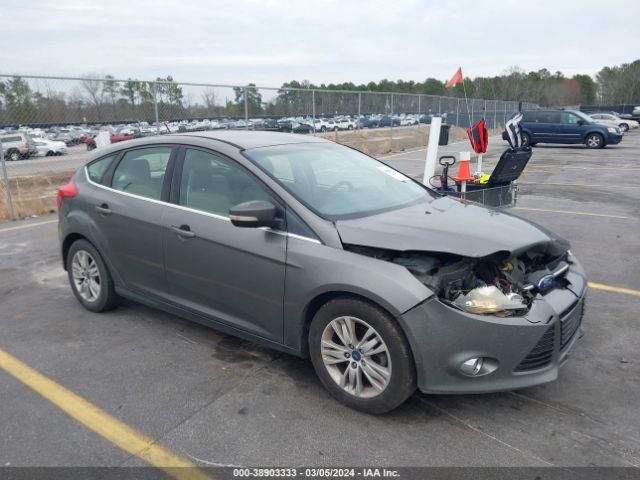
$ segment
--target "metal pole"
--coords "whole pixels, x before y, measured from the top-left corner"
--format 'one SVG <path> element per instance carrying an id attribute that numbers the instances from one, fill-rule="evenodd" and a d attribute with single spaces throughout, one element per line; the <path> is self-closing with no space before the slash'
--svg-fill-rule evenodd
<path id="1" fill-rule="evenodd" d="M 312 116 L 313 122 L 312 120 L 313 126 L 313 133 L 315 137 L 316 131 L 316 124 L 315 120 L 316 116 L 315 107 L 315 90 L 312 90 Z"/>
<path id="2" fill-rule="evenodd" d="M 245 129 L 249 129 L 248 114 L 248 89 L 245 85 L 244 90 L 244 98 L 245 116 L 244 114 L 245 120 Z"/>
<path id="3" fill-rule="evenodd" d="M 156 124 L 156 129 L 157 135 L 160 135 L 160 129 L 159 116 L 158 109 L 157 92 L 157 88 L 155 83 L 153 83 L 154 101 L 155 120 Z"/>
<path id="4" fill-rule="evenodd" d="M 2 166 L 3 176 L 7 194 L 7 199 L 9 214 L 11 219 L 15 221 L 15 214 L 13 204 L 11 190 L 7 170 L 2 146 L 2 142 L 0 140 L 0 162 Z"/>
<path id="5" fill-rule="evenodd" d="M 429 131 L 429 135 L 426 158 L 425 159 L 425 166 L 422 183 L 427 186 L 430 186 L 429 181 L 433 176 L 435 171 L 437 154 L 442 120 L 441 116 L 436 116 L 431 119 Z"/>
<path id="6" fill-rule="evenodd" d="M 469 127 L 471 127 L 473 123 L 474 113 L 474 101 L 472 98 L 471 107 L 471 111 L 469 119 Z"/>
<path id="7" fill-rule="evenodd" d="M 358 92 L 358 119 L 361 115 L 361 92 Z"/>
<path id="8" fill-rule="evenodd" d="M 390 104 L 390 148 L 392 151 L 393 130 L 392 132 L 393 126 L 393 93 L 391 93 Z"/>
<path id="9" fill-rule="evenodd" d="M 460 100 L 458 97 L 457 101 L 456 114 L 456 126 L 460 127 L 459 126 L 459 114 Z"/>
<path id="10" fill-rule="evenodd" d="M 503 125 L 506 125 L 507 107 L 507 103 L 506 102 L 502 102 L 504 103 L 504 114 Z"/>
<path id="11" fill-rule="evenodd" d="M 497 127 L 497 101 L 494 100 L 494 123 L 493 128 L 496 129 Z"/>
<path id="12" fill-rule="evenodd" d="M 418 95 L 418 116 L 420 116 L 421 106 L 421 95 Z"/>
<path id="13" fill-rule="evenodd" d="M 438 99 L 438 114 L 441 114 L 442 112 L 441 103 L 442 99 L 443 98 L 439 96 Z"/>

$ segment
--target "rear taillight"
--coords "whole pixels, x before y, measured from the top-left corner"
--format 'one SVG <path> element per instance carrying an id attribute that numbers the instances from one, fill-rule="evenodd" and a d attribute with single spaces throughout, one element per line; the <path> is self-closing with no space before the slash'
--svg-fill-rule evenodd
<path id="1" fill-rule="evenodd" d="M 71 198 L 76 197 L 79 192 L 77 186 L 75 179 L 75 175 L 73 175 L 67 184 L 66 184 L 59 189 L 57 195 L 57 204 L 58 210 L 60 210 L 62 202 L 64 198 Z"/>

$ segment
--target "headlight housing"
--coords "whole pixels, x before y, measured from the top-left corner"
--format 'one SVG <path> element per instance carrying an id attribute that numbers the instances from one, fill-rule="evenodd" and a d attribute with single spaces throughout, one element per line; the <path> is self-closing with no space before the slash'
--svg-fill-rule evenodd
<path id="1" fill-rule="evenodd" d="M 618 131 L 619 129 L 615 127 L 608 127 L 608 132 L 613 133 L 618 133 Z"/>
<path id="2" fill-rule="evenodd" d="M 475 288 L 466 294 L 460 294 L 452 303 L 459 308 L 470 313 L 477 314 L 511 315 L 517 310 L 523 310 L 527 308 L 527 304 L 522 296 L 516 293 L 503 294 L 495 285 L 487 285 Z"/>

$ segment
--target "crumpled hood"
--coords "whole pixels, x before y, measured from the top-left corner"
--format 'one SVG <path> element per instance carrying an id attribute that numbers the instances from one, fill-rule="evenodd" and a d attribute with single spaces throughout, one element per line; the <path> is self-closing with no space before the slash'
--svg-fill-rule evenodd
<path id="1" fill-rule="evenodd" d="M 469 257 L 483 257 L 499 251 L 517 252 L 530 247 L 546 245 L 550 252 L 556 251 L 558 255 L 570 248 L 568 242 L 540 226 L 513 215 L 448 197 L 440 197 L 432 201 L 358 219 L 340 220 L 336 222 L 337 229 L 343 243 L 348 244 L 389 249 L 400 251 L 419 251 L 442 252 Z"/>

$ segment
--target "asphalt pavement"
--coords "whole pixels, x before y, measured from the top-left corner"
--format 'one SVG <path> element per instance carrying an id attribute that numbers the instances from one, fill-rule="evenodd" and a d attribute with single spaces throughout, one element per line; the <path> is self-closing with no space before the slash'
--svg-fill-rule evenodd
<path id="1" fill-rule="evenodd" d="M 591 288 L 584 320 L 585 336 L 577 342 L 557 382 L 514 392 L 480 395 L 442 396 L 415 394 L 404 406 L 385 416 L 372 416 L 352 411 L 333 400 L 322 388 L 309 362 L 245 342 L 129 301 L 108 314 L 93 314 L 83 309 L 71 294 L 59 257 L 55 215 L 0 225 L 0 348 L 109 414 L 197 465 L 265 466 L 342 465 L 411 466 L 640 466 L 640 331 L 638 324 L 640 277 L 640 132 L 630 132 L 620 145 L 592 151 L 580 146 L 539 146 L 520 181 L 520 196 L 513 212 L 551 229 L 570 240 L 574 254 L 583 262 L 592 283 L 613 289 Z M 47 399 L 0 368 L 0 466 L 101 466 L 144 465 L 139 455 L 125 451 L 65 413 Z M 384 162 L 421 178 L 425 149 L 384 157 Z M 494 137 L 484 163 L 489 171 L 506 144 Z M 440 151 L 456 152 L 468 146 L 463 142 Z"/>

